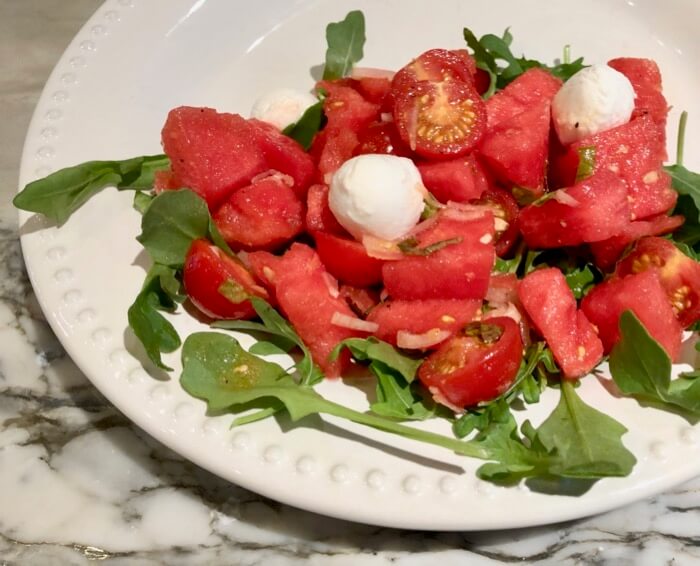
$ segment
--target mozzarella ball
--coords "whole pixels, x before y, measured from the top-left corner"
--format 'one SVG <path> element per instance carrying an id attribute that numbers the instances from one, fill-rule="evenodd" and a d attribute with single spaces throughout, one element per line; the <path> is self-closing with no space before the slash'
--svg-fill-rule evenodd
<path id="1" fill-rule="evenodd" d="M 605 131 L 628 122 L 634 109 L 635 93 L 632 85 L 625 75 L 604 64 L 596 64 L 581 70 L 571 77 L 562 87 L 553 99 L 552 110 L 555 128 L 562 144 L 570 144 L 590 135 Z"/>
<path id="2" fill-rule="evenodd" d="M 307 108 L 316 103 L 317 99 L 310 93 L 288 88 L 280 88 L 264 95 L 257 100 L 254 105 L 251 112 L 251 117 L 268 123 L 276 127 L 281 130 L 298 121 L 302 116 Z"/>
<path id="3" fill-rule="evenodd" d="M 368 154 L 355 157 L 345 162 L 332 177 L 329 194 L 329 206 L 339 223 L 359 241 L 366 235 L 388 240 L 396 240 L 407 234 L 418 222 L 424 208 L 424 198 L 426 191 L 418 169 L 410 159 L 390 155 Z"/>

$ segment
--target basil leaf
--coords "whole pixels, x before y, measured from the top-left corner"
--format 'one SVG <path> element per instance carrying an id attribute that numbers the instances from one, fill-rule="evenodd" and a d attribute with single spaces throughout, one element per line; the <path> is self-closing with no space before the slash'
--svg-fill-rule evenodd
<path id="1" fill-rule="evenodd" d="M 170 372 L 172 369 L 164 364 L 161 357 L 161 353 L 169 353 L 178 349 L 181 344 L 180 338 L 171 323 L 160 314 L 159 310 L 174 311 L 177 302 L 184 300 L 184 295 L 181 291 L 175 270 L 166 266 L 156 264 L 149 270 L 141 291 L 128 310 L 128 322 L 135 335 L 143 345 L 150 360 L 159 367 Z"/>
<path id="2" fill-rule="evenodd" d="M 323 80 L 333 80 L 342 78 L 350 74 L 354 64 L 362 59 L 365 40 L 365 22 L 363 12 L 355 10 L 348 13 L 343 21 L 328 24 L 326 31 L 327 48 L 323 76 Z"/>
<path id="3" fill-rule="evenodd" d="M 623 394 L 631 396 L 643 403 L 650 404 L 658 408 L 683 413 L 688 419 L 697 420 L 700 416 L 700 381 L 680 378 L 671 381 L 672 363 L 664 348 L 652 337 L 632 311 L 624 311 L 620 318 L 620 339 L 610 354 L 609 365 L 614 382 Z"/>
<path id="4" fill-rule="evenodd" d="M 309 150 L 315 136 L 321 129 L 325 116 L 323 110 L 323 102 L 319 101 L 306 109 L 304 113 L 298 121 L 286 127 L 282 133 L 298 142 L 305 150 Z"/>
<path id="5" fill-rule="evenodd" d="M 577 183 L 591 176 L 595 172 L 596 146 L 586 146 L 578 149 L 577 151 L 579 158 L 579 163 L 577 169 L 575 181 Z"/>
<path id="6" fill-rule="evenodd" d="M 428 256 L 446 247 L 458 244 L 464 240 L 461 236 L 439 241 L 419 249 L 419 242 L 414 236 L 398 242 L 397 246 L 404 255 L 421 256 Z"/>
<path id="7" fill-rule="evenodd" d="M 14 206 L 24 210 L 40 213 L 59 224 L 63 223 L 79 208 L 92 197 L 108 186 L 113 186 L 121 190 L 143 190 L 152 188 L 154 173 L 158 170 L 169 168 L 169 159 L 163 155 L 143 156 L 120 161 L 92 161 L 59 170 L 43 178 L 28 184 L 13 200 Z"/>
<path id="8" fill-rule="evenodd" d="M 208 208 L 204 200 L 192 191 L 185 189 L 177 191 L 166 191 L 157 196 L 152 202 L 146 211 L 142 219 L 142 233 L 136 238 L 146 249 L 154 262 L 174 267 L 181 267 L 184 263 L 187 252 L 194 240 L 207 237 L 209 233 L 210 219 Z"/>

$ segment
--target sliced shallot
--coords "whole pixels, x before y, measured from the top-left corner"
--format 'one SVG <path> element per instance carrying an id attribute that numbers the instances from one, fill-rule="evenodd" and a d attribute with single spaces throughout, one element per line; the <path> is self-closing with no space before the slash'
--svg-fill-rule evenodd
<path id="1" fill-rule="evenodd" d="M 336 326 L 369 333 L 374 333 L 379 329 L 379 325 L 377 323 L 363 320 L 359 318 L 335 311 L 331 319 L 331 323 Z"/>
<path id="2" fill-rule="evenodd" d="M 438 328 L 434 328 L 422 334 L 416 334 L 401 330 L 397 332 L 396 338 L 398 347 L 406 349 L 423 350 L 439 344 L 453 334 L 448 330 Z"/>

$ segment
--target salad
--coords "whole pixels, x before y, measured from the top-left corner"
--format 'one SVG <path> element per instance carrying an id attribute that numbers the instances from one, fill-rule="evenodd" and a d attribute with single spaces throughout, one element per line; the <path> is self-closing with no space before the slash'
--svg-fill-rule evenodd
<path id="1" fill-rule="evenodd" d="M 670 410 L 694 422 L 700 414 L 700 388 L 697 370 L 671 379 L 672 361 L 678 359 L 684 330 L 694 331 L 700 317 L 700 265 L 696 258 L 700 217 L 700 176 L 683 168 L 683 117 L 675 165 L 665 166 L 667 104 L 657 66 L 650 60 L 625 58 L 594 66 L 568 56 L 552 66 L 512 54 L 510 32 L 478 38 L 465 28 L 466 50 L 434 49 L 418 55 L 397 72 L 359 68 L 365 35 L 363 14 L 356 11 L 327 28 L 326 68 L 311 100 L 303 92 L 260 100 L 251 119 L 206 108 L 180 107 L 170 111 L 161 134 L 165 155 L 83 163 L 29 184 L 14 200 L 16 207 L 40 213 L 61 224 L 87 200 L 109 185 L 134 191 L 134 208 L 143 215 L 140 240 L 154 262 L 128 314 L 129 324 L 153 363 L 168 371 L 162 355 L 182 350 L 182 386 L 214 412 L 231 411 L 236 427 L 286 411 L 294 422 L 311 414 L 328 414 L 486 461 L 476 472 L 482 479 L 509 485 L 530 477 L 589 481 L 630 474 L 636 459 L 622 442 L 626 429 L 613 418 L 585 404 L 575 391 L 578 380 L 597 372 L 606 360 L 616 389 L 655 410 Z M 366 413 L 324 399 L 314 388 L 321 380 L 343 378 L 351 385 L 354 366 L 365 366 L 376 377 L 376 395 Z M 513 410 L 537 402 L 546 387 L 558 388 L 561 401 L 539 427 L 515 421 Z M 213 329 L 182 338 L 165 315 L 187 301 Z M 448 418 L 455 435 L 431 433 L 405 422 Z M 231 331 L 252 333 L 260 340 L 246 351 Z M 278 353 L 293 353 L 294 365 L 286 369 L 267 358 Z"/>

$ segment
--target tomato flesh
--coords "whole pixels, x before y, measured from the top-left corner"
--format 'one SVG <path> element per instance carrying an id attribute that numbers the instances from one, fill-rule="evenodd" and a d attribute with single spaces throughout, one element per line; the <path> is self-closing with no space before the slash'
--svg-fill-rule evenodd
<path id="1" fill-rule="evenodd" d="M 485 130 L 486 117 L 484 103 L 471 83 L 455 81 L 419 81 L 409 88 L 404 90 L 394 91 L 394 102 L 393 113 L 399 135 L 405 144 L 419 155 L 426 158 L 448 158 L 466 154 L 478 144 Z"/>
<path id="2" fill-rule="evenodd" d="M 338 280 L 353 286 L 364 287 L 375 285 L 382 281 L 382 268 L 385 262 L 381 260 L 368 256 L 364 246 L 358 241 L 319 231 L 313 233 L 317 252 L 326 269 Z"/>
<path id="3" fill-rule="evenodd" d="M 684 254 L 668 240 L 656 237 L 646 237 L 637 241 L 631 252 L 620 261 L 615 270 L 615 275 L 620 277 L 652 269 L 658 271 L 660 281 L 666 292 L 672 307 L 682 327 L 687 328 L 700 319 L 700 264 Z"/>
<path id="4" fill-rule="evenodd" d="M 520 210 L 517 203 L 509 191 L 493 186 L 489 186 L 478 202 L 487 206 L 491 209 L 494 216 L 496 238 L 495 243 L 495 248 L 496 254 L 500 257 L 505 257 L 511 250 L 518 239 L 520 232 L 518 222 Z"/>
<path id="5" fill-rule="evenodd" d="M 400 138 L 397 130 L 393 122 L 374 122 L 361 131 L 358 136 L 358 144 L 353 152 L 354 155 L 369 154 L 384 154 L 408 157 L 412 154 Z"/>
<path id="6" fill-rule="evenodd" d="M 456 407 L 466 407 L 495 398 L 505 392 L 515 379 L 521 362 L 523 345 L 517 324 L 511 318 L 501 317 L 491 319 L 487 322 L 468 325 L 463 330 L 443 344 L 438 350 L 427 357 L 418 370 L 418 378 L 431 392 L 438 402 L 445 402 Z"/>
<path id="7" fill-rule="evenodd" d="M 248 319 L 255 317 L 255 312 L 249 300 L 253 295 L 268 300 L 268 293 L 255 282 L 254 278 L 242 263 L 224 253 L 206 240 L 200 239 L 193 242 L 187 254 L 183 270 L 183 281 L 186 292 L 195 307 L 210 318 L 221 319 Z M 228 298 L 222 292 L 222 287 L 225 283 L 228 288 Z"/>
<path id="8" fill-rule="evenodd" d="M 396 73 L 392 81 L 391 89 L 394 93 L 409 89 L 421 81 L 431 81 L 435 82 L 454 81 L 471 83 L 476 70 L 476 63 L 466 50 L 458 50 L 432 49 L 420 55 Z"/>

